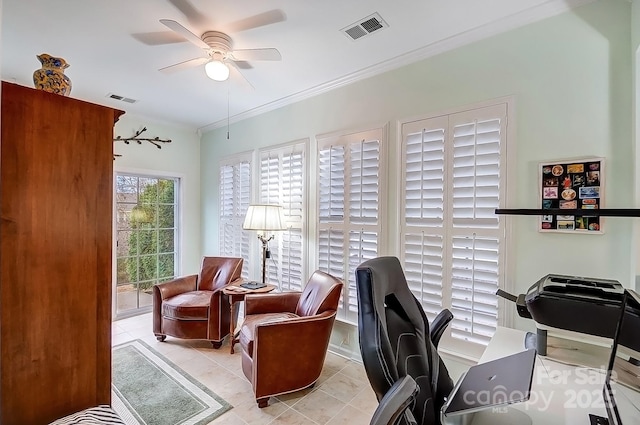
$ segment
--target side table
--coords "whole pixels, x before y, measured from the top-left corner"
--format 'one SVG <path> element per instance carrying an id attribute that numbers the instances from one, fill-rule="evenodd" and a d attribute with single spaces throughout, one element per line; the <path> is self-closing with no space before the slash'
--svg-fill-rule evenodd
<path id="1" fill-rule="evenodd" d="M 273 291 L 276 287 L 276 285 L 268 284 L 264 287 L 257 289 L 249 289 L 239 286 L 245 281 L 237 281 L 227 286 L 223 289 L 223 293 L 228 296 L 228 298 L 230 305 L 230 353 L 234 354 L 234 345 L 239 342 L 239 337 L 238 339 L 239 332 L 236 332 L 237 324 L 237 315 L 236 311 L 238 302 L 243 302 L 247 294 L 264 293 Z"/>

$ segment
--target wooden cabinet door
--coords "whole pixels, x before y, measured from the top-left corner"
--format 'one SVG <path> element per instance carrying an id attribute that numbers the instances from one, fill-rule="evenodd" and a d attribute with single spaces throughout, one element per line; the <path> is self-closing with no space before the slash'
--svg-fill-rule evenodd
<path id="1" fill-rule="evenodd" d="M 110 404 L 111 366 L 111 324 L 113 125 L 121 111 L 3 82 L 2 88 L 0 174 L 1 218 L 0 231 L 0 423 L 7 425 L 43 424 L 75 411 L 103 403 Z"/>

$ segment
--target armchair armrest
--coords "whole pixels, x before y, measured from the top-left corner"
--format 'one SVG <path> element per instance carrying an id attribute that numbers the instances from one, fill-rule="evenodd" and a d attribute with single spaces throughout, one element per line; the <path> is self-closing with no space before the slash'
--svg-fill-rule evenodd
<path id="1" fill-rule="evenodd" d="M 195 291 L 197 287 L 197 275 L 190 275 L 188 276 L 180 277 L 173 280 L 158 284 L 153 287 L 155 292 L 159 295 L 161 300 L 164 300 L 185 292 Z"/>
<path id="2" fill-rule="evenodd" d="M 293 313 L 295 310 L 302 292 L 285 292 L 283 293 L 270 293 L 248 294 L 245 297 L 245 315 L 272 313 L 288 312 Z"/>
<path id="3" fill-rule="evenodd" d="M 432 340 L 433 346 L 437 348 L 439 341 L 443 334 L 448 324 L 454 317 L 452 313 L 447 309 L 443 309 L 435 318 L 430 325 L 430 339 Z"/>

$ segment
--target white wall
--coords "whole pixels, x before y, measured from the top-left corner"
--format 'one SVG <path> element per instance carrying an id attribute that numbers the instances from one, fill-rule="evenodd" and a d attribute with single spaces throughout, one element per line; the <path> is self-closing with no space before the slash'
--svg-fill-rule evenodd
<path id="1" fill-rule="evenodd" d="M 397 187 L 399 175 L 392 167 L 398 164 L 397 120 L 451 109 L 505 96 L 513 96 L 516 103 L 515 136 L 508 146 L 516 151 L 514 187 L 515 196 L 503 205 L 510 208 L 538 208 L 538 162 L 588 156 L 606 157 L 606 208 L 626 208 L 635 206 L 634 177 L 635 159 L 632 110 L 631 3 L 615 0 L 601 0 L 568 13 L 544 20 L 300 102 L 232 125 L 230 141 L 226 140 L 226 129 L 218 129 L 202 135 L 202 163 L 212 165 L 202 168 L 202 180 L 212 183 L 202 189 L 204 247 L 213 250 L 218 239 L 218 159 L 230 154 L 308 137 L 313 141 L 315 135 L 346 129 L 361 129 L 390 122 L 390 188 Z M 597 235 L 538 233 L 536 217 L 509 217 L 516 243 L 508 248 L 513 274 L 507 277 L 518 293 L 523 292 L 547 272 L 617 279 L 627 286 L 632 284 L 635 274 L 633 218 L 610 218 L 604 221 L 605 234 Z M 332 343 L 348 351 L 358 351 L 357 336 L 349 325 L 337 324 Z M 386 202 L 391 223 L 396 223 L 399 200 L 393 193 Z M 533 329 L 533 322 L 516 319 L 515 327 Z M 399 234 L 392 224 L 390 234 Z M 515 309 L 508 305 L 510 315 Z"/>
<path id="2" fill-rule="evenodd" d="M 632 39 L 630 54 L 632 58 L 633 94 L 633 130 L 635 169 L 634 181 L 635 183 L 635 207 L 640 209 L 640 173 L 637 171 L 640 170 L 640 111 L 638 105 L 640 98 L 640 0 L 633 0 L 631 17 Z M 634 231 L 635 249 L 632 254 L 636 261 L 635 274 L 635 289 L 640 291 L 640 219 L 634 222 L 635 227 Z"/>
<path id="3" fill-rule="evenodd" d="M 199 272 L 202 254 L 200 224 L 201 217 L 200 198 L 200 137 L 192 130 L 150 121 L 145 119 L 126 114 L 121 116 L 114 129 L 114 136 L 131 137 L 138 131 L 145 127 L 148 129 L 139 137 L 147 137 L 173 140 L 168 144 L 162 144 L 162 148 L 158 149 L 154 146 L 146 142 L 140 145 L 135 143 L 126 145 L 122 142 L 114 142 L 114 152 L 123 156 L 115 158 L 114 165 L 115 171 L 132 172 L 151 174 L 161 174 L 181 177 L 181 204 L 180 219 L 181 235 L 180 252 L 181 262 L 179 271 L 181 275 Z"/>

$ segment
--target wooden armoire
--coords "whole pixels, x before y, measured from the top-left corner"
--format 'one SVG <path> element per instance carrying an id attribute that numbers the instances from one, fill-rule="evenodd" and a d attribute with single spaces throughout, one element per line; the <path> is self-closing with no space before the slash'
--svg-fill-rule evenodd
<path id="1" fill-rule="evenodd" d="M 112 241 L 113 127 L 122 111 L 4 82 L 1 89 L 0 201 L 1 205 L 0 245 L 0 424 L 5 425 L 42 425 L 76 411 L 100 404 L 110 404 L 111 369 Z"/>

